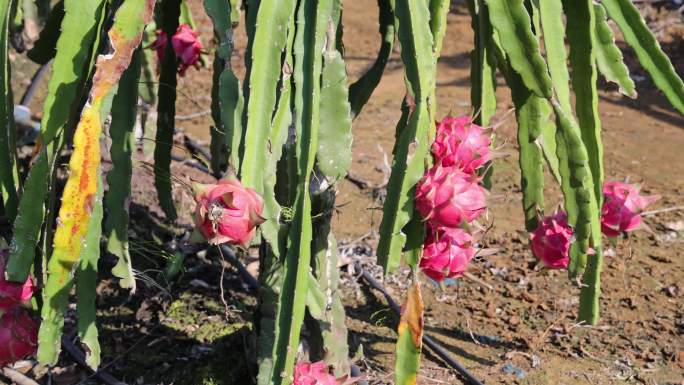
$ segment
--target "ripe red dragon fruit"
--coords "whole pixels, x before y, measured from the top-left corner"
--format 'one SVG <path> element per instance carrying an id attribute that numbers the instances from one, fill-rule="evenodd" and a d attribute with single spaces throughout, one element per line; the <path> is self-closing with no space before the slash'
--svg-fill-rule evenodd
<path id="1" fill-rule="evenodd" d="M 176 55 L 179 60 L 179 73 L 182 77 L 187 69 L 187 68 L 197 65 L 199 61 L 202 45 L 198 39 L 197 34 L 188 24 L 181 24 L 172 39 L 172 45 Z"/>
<path id="2" fill-rule="evenodd" d="M 323 361 L 312 363 L 304 361 L 300 361 L 295 365 L 294 372 L 294 378 L 293 385 L 348 385 L 354 383 L 355 379 L 341 378 L 337 378 L 330 374 L 327 363 Z"/>
<path id="3" fill-rule="evenodd" d="M 476 251 L 472 244 L 472 236 L 461 228 L 441 228 L 437 230 L 429 230 L 423 248 L 423 253 L 420 263 L 420 268 L 430 278 L 438 282 L 450 277 L 461 276 L 466 272 L 467 266 L 474 256 Z"/>
<path id="4" fill-rule="evenodd" d="M 478 180 L 476 176 L 470 175 L 462 171 L 456 166 L 446 167 L 436 163 L 424 176 L 416 187 L 416 195 L 415 206 L 422 216 L 433 228 L 442 227 L 458 227 L 463 221 L 470 223 L 481 215 L 486 209 L 486 194 L 485 189 L 478 185 Z"/>
<path id="5" fill-rule="evenodd" d="M 462 116 L 460 117 L 445 117 L 442 121 L 437 124 L 437 128 L 436 137 L 431 149 L 436 162 L 440 163 L 444 166 L 457 166 L 467 173 L 472 174 L 479 168 L 491 159 L 490 149 L 491 139 L 485 132 L 483 128 L 473 123 L 469 116 Z"/>
<path id="6" fill-rule="evenodd" d="M 197 34 L 188 24 L 181 24 L 171 39 L 171 43 L 178 62 L 178 72 L 182 77 L 188 68 L 198 64 L 202 48 L 202 45 L 197 36 Z M 159 64 L 163 61 L 167 44 L 167 34 L 162 30 L 156 30 L 156 39 L 150 47 L 156 51 L 157 57 Z"/>
<path id="7" fill-rule="evenodd" d="M 7 247 L 3 247 L 4 241 L 0 240 L 0 313 L 19 304 L 26 303 L 30 300 L 35 289 L 35 285 L 33 280 L 30 276 L 23 284 L 10 282 L 5 279 L 5 267 L 7 259 L 9 255 Z"/>
<path id="8" fill-rule="evenodd" d="M 37 341 L 38 325 L 29 315 L 27 309 L 16 307 L 3 314 L 0 320 L 0 367 L 10 364 L 31 355 L 35 354 L 37 347 Z"/>
<path id="9" fill-rule="evenodd" d="M 551 269 L 562 269 L 567 268 L 569 261 L 569 254 L 573 233 L 567 222 L 567 214 L 559 211 L 556 215 L 544 217 L 537 228 L 531 235 L 531 247 L 533 254 L 543 262 L 546 268 Z"/>
<path id="10" fill-rule="evenodd" d="M 246 245 L 253 238 L 256 226 L 265 221 L 261 216 L 263 209 L 263 200 L 254 190 L 243 186 L 240 181 L 234 178 L 221 180 L 216 184 L 196 185 L 197 193 L 195 197 L 197 203 L 196 212 L 196 225 L 202 236 L 211 244 L 218 244 L 225 243 Z"/>
<path id="11" fill-rule="evenodd" d="M 641 218 L 640 214 L 645 207 L 657 201 L 660 197 L 656 195 L 652 196 L 643 196 L 639 194 L 639 187 L 631 184 L 615 181 L 610 181 L 605 183 L 603 188 L 604 198 L 604 202 L 601 213 L 601 223 L 602 231 L 606 236 L 613 237 L 617 236 L 622 232 L 629 232 L 638 228 L 641 223 Z"/>

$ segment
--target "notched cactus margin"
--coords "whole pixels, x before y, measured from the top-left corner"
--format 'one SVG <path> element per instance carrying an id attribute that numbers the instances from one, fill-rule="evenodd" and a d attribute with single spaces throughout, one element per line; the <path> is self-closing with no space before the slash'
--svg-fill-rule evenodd
<path id="1" fill-rule="evenodd" d="M 470 52 L 471 69 L 470 73 L 471 85 L 471 105 L 475 113 L 474 120 L 475 123 L 482 126 L 487 126 L 496 109 L 496 80 L 495 75 L 496 63 L 496 59 L 493 52 L 494 39 L 493 32 L 488 16 L 488 10 L 484 0 L 469 0 L 468 3 L 471 16 L 471 26 L 474 31 L 474 49 Z"/>
<path id="2" fill-rule="evenodd" d="M 295 72 L 295 124 L 299 133 L 296 144 L 297 164 L 297 191 L 293 208 L 293 218 L 289 228 L 288 247 L 283 270 L 283 283 L 280 295 L 276 324 L 280 326 L 274 345 L 274 359 L 271 380 L 274 384 L 291 383 L 300 337 L 300 330 L 304 319 L 305 303 L 307 297 L 311 256 L 312 227 L 311 200 L 309 193 L 310 177 L 314 166 L 318 137 L 320 110 L 320 80 L 325 33 L 332 10 L 332 0 L 304 0 L 299 7 L 297 35 L 294 46 Z"/>
<path id="3" fill-rule="evenodd" d="M 615 43 L 615 38 L 612 30 L 607 21 L 607 17 L 605 9 L 601 4 L 593 4 L 595 17 L 594 18 L 594 27 L 593 31 L 595 38 L 595 45 L 594 49 L 599 70 L 607 80 L 617 84 L 621 93 L 631 98 L 636 98 L 637 94 L 634 82 L 630 77 L 628 68 L 624 62 L 622 54 L 619 48 Z"/>
<path id="4" fill-rule="evenodd" d="M 580 298 L 579 320 L 595 325 L 599 318 L 598 300 L 600 293 L 600 269 L 602 265 L 601 244 L 601 235 L 599 215 L 600 211 L 593 192 L 593 184 L 587 151 L 582 141 L 580 130 L 573 118 L 565 113 L 558 103 L 552 103 L 557 123 L 557 152 L 560 164 L 561 186 L 565 198 L 564 203 L 568 218 L 568 222 L 573 228 L 575 239 L 571 247 L 571 256 L 575 255 L 577 259 L 571 259 L 569 270 L 571 276 L 578 276 L 584 272 L 582 282 L 583 287 Z M 590 248 L 594 249 L 590 256 Z"/>
<path id="5" fill-rule="evenodd" d="M 129 249 L 128 232 L 130 196 L 131 192 L 131 181 L 133 170 L 133 159 L 135 147 L 134 129 L 136 124 L 138 100 L 138 84 L 141 72 L 141 48 L 138 48 L 133 55 L 131 63 L 124 73 L 119 83 L 118 90 L 112 102 L 111 123 L 109 127 L 109 135 L 111 139 L 110 155 L 113 166 L 107 174 L 107 182 L 110 187 L 105 196 L 105 206 L 108 214 L 104 227 L 107 240 L 107 251 L 117 257 L 117 263 L 112 269 L 112 274 L 119 279 L 120 286 L 135 292 L 136 286 Z"/>
<path id="6" fill-rule="evenodd" d="M 40 239 L 40 231 L 45 218 L 44 203 L 47 196 L 56 153 L 63 146 L 63 129 L 72 116 L 78 113 L 75 109 L 79 102 L 86 81 L 89 77 L 93 54 L 99 44 L 100 24 L 104 6 L 104 0 L 87 1 L 77 0 L 64 0 L 65 13 L 59 38 L 57 42 L 57 54 L 52 65 L 52 75 L 49 80 L 47 97 L 43 107 L 44 113 L 41 123 L 41 131 L 38 141 L 40 148 L 23 186 L 24 191 L 19 202 L 18 214 L 13 227 L 13 236 L 10 247 L 11 253 L 6 273 L 10 280 L 20 282 L 25 281 L 33 265 L 36 247 Z"/>
<path id="7" fill-rule="evenodd" d="M 487 0 L 489 10 L 490 22 L 498 34 L 502 48 L 510 58 L 510 62 L 515 71 L 519 73 L 527 87 L 539 97 L 547 99 L 551 98 L 552 94 L 551 80 L 548 74 L 546 63 L 540 53 L 538 42 L 531 29 L 531 20 L 522 0 Z"/>
<path id="8" fill-rule="evenodd" d="M 280 94 L 272 121 L 269 139 L 270 146 L 267 156 L 267 165 L 264 176 L 264 217 L 268 219 L 260 227 L 263 238 L 260 253 L 260 266 L 259 319 L 260 323 L 258 349 L 259 374 L 257 380 L 258 385 L 269 385 L 273 366 L 273 347 L 280 329 L 275 320 L 280 305 L 279 300 L 283 279 L 283 258 L 286 248 L 286 241 L 289 225 L 281 222 L 282 209 L 280 204 L 292 205 L 294 188 L 296 180 L 296 171 L 283 177 L 278 174 L 293 167 L 287 167 L 294 163 L 294 131 L 292 107 L 292 72 L 294 65 L 292 49 L 296 34 L 294 14 L 288 24 L 285 56 L 282 66 L 280 84 Z"/>
<path id="9" fill-rule="evenodd" d="M 328 27 L 326 51 L 323 55 L 323 65 L 321 79 L 320 122 L 317 159 L 317 164 L 322 173 L 333 182 L 344 178 L 352 163 L 352 128 L 351 109 L 348 99 L 348 94 L 346 70 L 344 61 L 340 53 L 335 47 L 335 41 L 336 27 L 331 20 Z"/>
<path id="10" fill-rule="evenodd" d="M 595 49 L 595 38 L 593 32 L 595 18 L 592 0 L 584 0 L 574 1 L 564 0 L 564 7 L 568 21 L 573 26 L 567 30 L 567 38 L 570 49 L 569 62 L 572 69 L 572 83 L 575 96 L 575 110 L 583 142 L 587 151 L 596 202 L 600 208 L 603 196 L 602 189 L 603 173 L 603 148 L 601 136 L 601 124 L 598 109 L 597 71 Z"/>
<path id="11" fill-rule="evenodd" d="M 383 215 L 380 227 L 380 238 L 377 252 L 378 262 L 383 268 L 386 275 L 399 267 L 402 252 L 406 243 L 406 234 L 403 229 L 414 215 L 413 200 L 415 186 L 425 171 L 425 161 L 428 154 L 429 136 L 434 129 L 433 113 L 430 109 L 437 103 L 430 98 L 434 95 L 436 64 L 436 59 L 433 49 L 433 37 L 430 28 L 430 13 L 426 4 L 404 0 L 396 2 L 397 29 L 399 40 L 402 45 L 402 60 L 405 66 L 406 95 L 402 109 L 402 115 L 397 125 L 392 170 L 388 184 L 387 198 L 383 206 Z"/>
<path id="12" fill-rule="evenodd" d="M 211 132 L 212 172 L 219 177 L 230 164 L 235 171 L 240 169 L 239 149 L 242 133 L 243 98 L 241 85 L 231 66 L 231 58 L 233 50 L 233 25 L 236 20 L 231 19 L 233 12 L 230 11 L 236 6 L 227 0 L 204 0 L 204 6 L 214 25 L 215 36 L 219 39 L 219 46 L 216 52 L 214 67 L 214 83 L 212 89 L 212 114 L 215 126 Z"/>
<path id="13" fill-rule="evenodd" d="M 521 185 L 523 196 L 522 200 L 525 223 L 526 231 L 534 231 L 538 225 L 538 215 L 544 211 L 544 184 L 543 161 L 541 147 L 537 144 L 551 111 L 548 107 L 546 100 L 540 98 L 526 88 L 519 76 L 514 73 L 510 83 L 512 96 L 515 107 L 516 119 L 518 127 L 517 136 L 519 147 L 519 162 L 521 173 Z"/>
<path id="14" fill-rule="evenodd" d="M 379 83 L 394 46 L 395 35 L 394 14 L 395 0 L 378 0 L 379 14 L 379 30 L 382 40 L 376 59 L 371 67 L 357 80 L 349 86 L 349 100 L 351 107 L 352 118 L 356 118 L 361 113 L 362 109 L 370 98 L 373 92 Z"/>
<path id="15" fill-rule="evenodd" d="M 666 96 L 670 102 L 680 113 L 684 115 L 684 84 L 674 68 L 671 62 L 662 50 L 656 38 L 649 30 L 635 5 L 629 0 L 602 0 L 601 3 L 607 12 L 608 16 L 615 22 L 621 31 L 624 39 L 633 49 L 640 63 L 650 75 L 654 83 Z"/>
<path id="16" fill-rule="evenodd" d="M 98 339 L 98 332 L 96 320 L 96 307 L 98 264 L 100 253 L 100 242 L 102 234 L 103 205 L 102 198 L 104 189 L 100 171 L 97 182 L 97 192 L 93 204 L 92 214 L 88 227 L 76 274 L 77 319 L 78 337 L 87 348 L 85 350 L 86 362 L 91 369 L 96 370 L 100 363 L 100 355 L 101 351 Z"/>
<path id="17" fill-rule="evenodd" d="M 89 102 L 82 112 L 80 121 L 74 134 L 74 149 L 69 163 L 70 171 L 63 193 L 57 228 L 55 233 L 53 253 L 48 264 L 48 278 L 44 293 L 44 305 L 41 312 L 43 321 L 39 331 L 38 360 L 45 364 L 54 365 L 57 361 L 60 349 L 60 340 L 74 269 L 78 262 L 96 201 L 100 166 L 100 140 L 103 120 L 108 115 L 111 94 L 116 92 L 116 86 L 123 72 L 128 66 L 134 51 L 140 44 L 144 27 L 151 20 L 155 0 L 130 0 L 123 3 L 116 13 L 115 21 L 109 33 L 111 47 L 110 54 L 98 56 Z"/>
<path id="18" fill-rule="evenodd" d="M 175 112 L 177 77 L 177 65 L 175 52 L 171 45 L 171 38 L 175 33 L 179 25 L 181 0 L 166 0 L 161 3 L 162 28 L 168 39 L 164 57 L 161 61 L 159 80 L 157 114 L 157 123 L 154 153 L 154 164 L 155 186 L 159 203 L 169 221 L 174 221 L 178 218 L 172 195 L 171 160 L 171 154 L 175 129 Z"/>
<path id="19" fill-rule="evenodd" d="M 11 0 L 0 0 L 0 82 L 2 82 L 2 96 L 0 100 L 0 195 L 0 215 L 5 215 L 8 219 L 13 220 L 17 213 L 18 200 L 17 189 L 18 177 L 16 165 L 16 159 L 15 130 L 13 114 L 13 101 L 10 80 L 10 64 L 8 55 L 9 29 Z"/>
<path id="20" fill-rule="evenodd" d="M 281 72 L 281 59 L 282 51 L 286 44 L 288 26 L 292 17 L 294 17 L 295 0 L 263 0 L 259 2 L 258 9 L 249 9 L 247 13 L 258 12 L 256 19 L 256 27 L 254 34 L 249 71 L 249 95 L 247 105 L 247 121 L 246 134 L 244 138 L 244 152 L 240 169 L 240 177 L 245 186 L 255 189 L 258 193 L 263 194 L 263 175 L 266 163 L 266 154 L 268 150 L 268 139 L 270 131 L 272 115 L 276 105 L 276 90 L 274 85 L 278 83 Z"/>
<path id="21" fill-rule="evenodd" d="M 315 274 L 311 276 L 309 283 L 309 290 L 307 298 L 307 308 L 312 317 L 319 323 L 317 328 L 311 328 L 309 340 L 312 350 L 316 345 L 311 341 L 320 337 L 321 351 L 311 353 L 321 354 L 314 360 L 325 359 L 327 363 L 333 367 L 336 377 L 349 376 L 350 366 L 348 355 L 350 350 L 347 344 L 347 330 L 345 324 L 345 314 L 339 287 L 340 277 L 338 263 L 337 243 L 334 236 L 330 230 L 335 204 L 335 192 L 322 175 L 318 176 L 323 182 L 317 184 L 312 195 L 314 219 L 312 250 L 313 256 L 312 264 Z"/>

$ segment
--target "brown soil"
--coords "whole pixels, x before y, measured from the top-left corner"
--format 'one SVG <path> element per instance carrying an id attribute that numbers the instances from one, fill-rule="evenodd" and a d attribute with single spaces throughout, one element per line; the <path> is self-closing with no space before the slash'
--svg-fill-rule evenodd
<path id="1" fill-rule="evenodd" d="M 509 92 L 500 79 L 496 122 L 500 152 L 510 155 L 495 161 L 489 213 L 493 226 L 483 239 L 484 246 L 498 249 L 497 254 L 476 260 L 469 270 L 478 280 L 459 279 L 441 290 L 427 281 L 424 286 L 426 332 L 442 343 L 452 355 L 486 383 L 553 384 L 684 384 L 684 211 L 667 211 L 644 218 L 651 231 L 639 231 L 620 241 L 606 259 L 603 276 L 602 317 L 598 326 L 588 327 L 576 324 L 578 290 L 563 273 L 542 271 L 528 249 L 523 225 L 514 120 Z M 202 255 L 185 260 L 186 271 L 180 281 L 161 288 L 143 283 L 137 295 L 128 297 L 107 280 L 101 285 L 100 314 L 105 345 L 103 363 L 116 359 L 108 369 L 123 380 L 141 383 L 245 383 L 250 369 L 243 358 L 253 350 L 249 319 L 255 303 L 236 278 L 227 271 L 227 310 L 217 296 L 221 266 L 219 256 Z M 684 162 L 680 161 L 684 144 L 684 121 L 650 82 L 627 49 L 629 65 L 637 79 L 638 100 L 621 97 L 612 85 L 602 85 L 600 105 L 605 151 L 606 179 L 626 179 L 643 184 L 645 192 L 663 196 L 653 209 L 684 206 Z M 380 84 L 354 126 L 354 162 L 350 173 L 374 186 L 386 180 L 385 158 L 390 162 L 394 131 L 404 90 L 403 71 L 396 51 Z M 362 349 L 365 357 L 357 362 L 372 383 L 392 383 L 396 318 L 387 310 L 385 300 L 347 275 L 344 288 L 352 349 Z M 456 5 L 448 17 L 448 30 L 438 68 L 438 116 L 471 114 L 469 91 L 469 54 L 473 38 L 466 7 Z M 382 206 L 371 191 L 345 180 L 338 185 L 339 215 L 333 220 L 336 237 L 347 242 L 365 237 L 357 245 L 374 247 Z M 345 52 L 350 80 L 356 79 L 374 61 L 379 44 L 376 2 L 372 0 L 345 1 L 344 27 Z M 146 207 L 155 206 L 151 175 L 141 167 L 135 177 L 134 231 L 141 240 L 164 238 L 151 229 L 162 223 L 156 210 L 148 217 Z M 191 70 L 179 83 L 178 114 L 182 116 L 209 111 L 210 69 Z M 418 384 L 460 383 L 458 376 L 427 350 Z M 178 130 L 207 141 L 211 119 L 209 115 L 178 120 Z M 680 54 L 682 22 L 667 28 L 670 38 L 663 37 L 664 46 L 672 54 L 679 73 L 684 73 L 684 57 Z M 153 251 L 136 253 L 137 269 L 150 276 L 164 264 Z M 203 41 L 210 47 L 211 25 L 198 0 L 190 0 Z M 384 280 L 396 300 L 404 293 L 407 271 L 403 270 Z M 174 175 L 182 181 L 207 180 L 203 174 L 175 164 Z M 237 29 L 238 48 L 233 60 L 238 73 L 243 74 L 244 30 Z M 549 177 L 547 210 L 552 210 L 560 199 L 558 189 Z M 368 267 L 373 258 L 356 255 Z M 189 202 L 184 221 L 189 222 Z M 186 189 L 179 182 L 177 192 Z"/>

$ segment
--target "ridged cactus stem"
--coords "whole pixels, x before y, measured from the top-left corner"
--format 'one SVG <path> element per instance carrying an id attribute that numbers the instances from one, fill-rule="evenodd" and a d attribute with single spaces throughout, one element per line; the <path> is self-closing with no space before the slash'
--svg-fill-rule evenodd
<path id="1" fill-rule="evenodd" d="M 0 99 L 0 214 L 12 220 L 16 217 L 18 202 L 17 187 L 16 149 L 14 137 L 15 133 L 13 110 L 14 105 L 10 80 L 10 64 L 8 55 L 9 31 L 11 0 L 0 0 L 0 81 L 2 85 L 2 95 Z"/>
<path id="2" fill-rule="evenodd" d="M 140 43 L 145 25 L 151 21 L 155 0 L 134 0 L 125 2 L 117 11 L 115 21 L 109 32 L 110 43 L 112 48 L 111 54 L 98 56 L 90 97 L 90 102 L 84 109 L 74 135 L 74 150 L 69 162 L 70 173 L 64 188 L 57 227 L 55 232 L 53 253 L 48 264 L 48 279 L 43 293 L 44 305 L 41 310 L 42 321 L 39 333 L 38 360 L 45 364 L 55 365 L 59 355 L 64 315 L 67 306 L 75 268 L 79 262 L 84 247 L 83 240 L 87 235 L 93 213 L 102 208 L 95 207 L 103 203 L 97 197 L 100 179 L 100 139 L 104 120 L 109 113 L 112 98 L 122 74 L 129 64 L 133 53 Z"/>
<path id="3" fill-rule="evenodd" d="M 10 248 L 11 253 L 6 273 L 10 280 L 21 282 L 25 281 L 33 264 L 36 247 L 41 238 L 40 233 L 45 217 L 45 202 L 48 196 L 48 188 L 52 183 L 55 155 L 64 143 L 64 127 L 80 112 L 77 111 L 86 82 L 90 75 L 90 70 L 94 64 L 93 55 L 99 45 L 100 33 L 100 25 L 103 18 L 104 0 L 91 1 L 65 0 L 61 32 L 57 41 L 57 54 L 52 65 L 52 75 L 48 83 L 48 93 L 43 107 L 44 113 L 41 123 L 40 141 L 42 145 L 24 182 L 18 213 L 13 226 L 13 236 Z M 44 247 L 50 248 L 51 244 L 47 243 Z"/>
<path id="4" fill-rule="evenodd" d="M 279 304 L 276 322 L 280 327 L 274 346 L 274 361 L 271 379 L 273 384 L 290 384 L 293 380 L 293 371 L 300 339 L 301 326 L 304 320 L 304 314 L 310 276 L 312 230 L 311 199 L 309 193 L 310 179 L 318 146 L 318 140 L 320 109 L 320 80 L 323 58 L 321 54 L 323 50 L 326 32 L 332 9 L 332 0 L 305 0 L 300 4 L 297 19 L 297 35 L 295 39 L 293 50 L 295 62 L 294 83 L 295 87 L 295 124 L 298 135 L 296 145 L 297 171 L 296 196 L 292 210 L 293 216 L 289 231 L 288 246 L 283 269 L 284 278 L 279 300 Z"/>
<path id="5" fill-rule="evenodd" d="M 171 154 L 175 129 L 175 112 L 177 77 L 177 69 L 176 56 L 171 44 L 171 38 L 175 33 L 179 25 L 181 0 L 166 0 L 161 3 L 161 16 L 162 22 L 161 29 L 166 33 L 167 41 L 164 51 L 165 55 L 160 64 L 160 69 L 158 95 L 157 123 L 154 153 L 154 162 L 155 186 L 159 203 L 168 220 L 175 221 L 177 217 L 172 195 L 171 162 Z"/>

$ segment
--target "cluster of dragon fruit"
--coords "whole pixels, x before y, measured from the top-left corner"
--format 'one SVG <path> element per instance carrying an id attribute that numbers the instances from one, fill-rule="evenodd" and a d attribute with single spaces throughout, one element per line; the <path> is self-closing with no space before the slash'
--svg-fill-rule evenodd
<path id="1" fill-rule="evenodd" d="M 8 282 L 5 278 L 5 267 L 9 254 L 9 250 L 4 240 L 0 237 L 0 368 L 28 356 L 35 354 L 37 347 L 38 324 L 32 319 L 29 308 L 35 287 L 34 281 L 30 276 L 23 284 Z"/>
<path id="2" fill-rule="evenodd" d="M 436 136 L 431 148 L 434 164 L 425 174 L 416 187 L 415 206 L 425 221 L 426 234 L 420 266 L 421 270 L 429 277 L 438 282 L 444 279 L 464 275 L 468 264 L 476 254 L 474 234 L 477 227 L 475 221 L 482 216 L 486 209 L 486 191 L 481 185 L 483 168 L 491 158 L 490 146 L 491 140 L 487 130 L 473 123 L 469 116 L 447 117 L 437 124 Z"/>
<path id="3" fill-rule="evenodd" d="M 603 234 L 613 240 L 620 235 L 644 227 L 641 220 L 641 214 L 646 207 L 659 199 L 658 195 L 648 196 L 640 195 L 640 188 L 632 184 L 616 181 L 604 182 L 603 191 L 604 201 L 601 211 L 601 229 Z M 538 227 L 531 235 L 531 248 L 534 255 L 541 260 L 545 267 L 549 269 L 564 269 L 568 267 L 570 249 L 573 238 L 573 229 L 568 225 L 567 214 L 560 210 L 553 215 L 542 218 Z"/>

